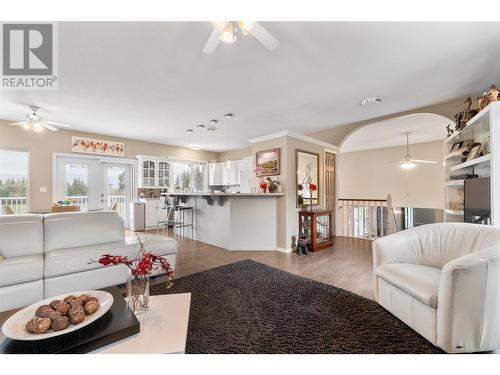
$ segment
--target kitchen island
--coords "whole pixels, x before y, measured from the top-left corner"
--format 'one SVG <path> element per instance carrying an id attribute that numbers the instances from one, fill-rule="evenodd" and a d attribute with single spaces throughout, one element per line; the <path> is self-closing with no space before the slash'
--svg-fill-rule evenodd
<path id="1" fill-rule="evenodd" d="M 193 230 L 184 229 L 184 236 L 215 246 L 230 250 L 262 250 L 275 251 L 277 246 L 277 200 L 282 197 L 283 193 L 267 194 L 235 193 L 169 193 L 168 195 L 179 198 L 182 203 L 192 207 L 192 210 L 185 210 L 184 222 L 190 223 L 193 214 Z M 182 229 L 178 228 L 176 233 L 182 233 Z"/>

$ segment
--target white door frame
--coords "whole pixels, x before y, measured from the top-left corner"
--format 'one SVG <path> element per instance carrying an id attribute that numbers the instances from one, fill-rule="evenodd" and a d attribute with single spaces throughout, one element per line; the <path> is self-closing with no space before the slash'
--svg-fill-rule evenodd
<path id="1" fill-rule="evenodd" d="M 128 203 L 133 202 L 133 189 L 132 182 L 133 178 L 132 173 L 132 168 L 130 164 L 124 163 L 110 163 L 106 161 L 100 161 L 100 170 L 101 176 L 100 185 L 99 200 L 103 209 L 108 209 L 108 203 L 109 199 L 107 182 L 108 180 L 108 167 L 114 165 L 126 168 L 126 177 L 125 182 L 127 195 L 126 193 L 126 197 L 127 205 L 125 208 L 124 222 L 126 228 L 129 228 L 130 209 Z"/>
<path id="2" fill-rule="evenodd" d="M 137 194 L 135 194 L 137 187 L 137 159 L 130 159 L 96 155 L 91 155 L 75 153 L 64 153 L 54 152 L 52 156 L 52 200 L 56 202 L 57 188 L 57 158 L 68 158 L 89 159 L 98 161 L 100 165 L 102 163 L 130 164 L 130 178 L 131 198 L 131 202 L 137 201 Z M 99 198 L 102 191 L 102 184 L 99 184 Z"/>

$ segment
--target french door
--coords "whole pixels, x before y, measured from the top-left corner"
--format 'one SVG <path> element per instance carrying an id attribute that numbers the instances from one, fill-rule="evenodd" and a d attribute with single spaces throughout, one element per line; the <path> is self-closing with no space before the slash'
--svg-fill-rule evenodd
<path id="1" fill-rule="evenodd" d="M 129 204 L 132 200 L 132 193 L 133 189 L 132 180 L 132 168 L 131 164 L 108 162 L 99 159 L 59 156 L 57 156 L 55 166 L 55 186 L 54 199 L 57 201 L 72 200 L 81 207 L 81 210 L 90 210 L 113 209 L 119 213 L 124 220 L 126 228 L 129 224 Z"/>

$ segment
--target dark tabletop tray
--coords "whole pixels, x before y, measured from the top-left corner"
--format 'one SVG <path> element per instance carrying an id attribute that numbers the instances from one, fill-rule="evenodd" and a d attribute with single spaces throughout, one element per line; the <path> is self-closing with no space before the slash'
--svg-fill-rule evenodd
<path id="1" fill-rule="evenodd" d="M 87 353 L 136 334 L 140 333 L 140 323 L 127 305 L 125 300 L 117 287 L 102 288 L 102 290 L 111 293 L 114 299 L 113 305 L 105 315 L 88 325 L 78 330 L 54 337 L 37 341 L 28 341 L 12 340 L 6 337 L 0 344 L 0 354 L 32 354 L 41 353 L 45 354 L 68 353 Z"/>

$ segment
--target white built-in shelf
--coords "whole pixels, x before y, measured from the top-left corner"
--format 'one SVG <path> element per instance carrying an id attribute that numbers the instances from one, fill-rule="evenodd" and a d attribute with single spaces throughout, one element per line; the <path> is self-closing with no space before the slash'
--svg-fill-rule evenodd
<path id="1" fill-rule="evenodd" d="M 487 162 L 489 162 L 491 158 L 491 154 L 488 154 L 477 158 L 451 167 L 449 171 L 455 171 L 469 167 L 482 163 Z"/>
<path id="2" fill-rule="evenodd" d="M 445 213 L 452 215 L 457 215 L 457 216 L 465 214 L 463 213 L 465 212 L 461 210 L 457 210 L 445 209 Z"/>
<path id="3" fill-rule="evenodd" d="M 464 180 L 451 180 L 446 183 L 446 186 L 463 186 L 464 184 Z"/>
<path id="4" fill-rule="evenodd" d="M 497 103 L 492 103 L 486 107 L 470 120 L 467 123 L 466 127 L 460 131 L 456 131 L 443 142 L 447 144 L 462 141 L 472 141 L 477 138 L 477 134 L 482 133 L 488 133 L 490 124 L 489 123 L 489 113 L 493 105 L 498 105 L 498 101 Z"/>
<path id="5" fill-rule="evenodd" d="M 462 157 L 463 157 L 462 152 L 463 151 L 456 151 L 451 153 L 450 153 L 446 155 L 444 159 L 446 160 L 453 159 L 458 159 Z"/>

